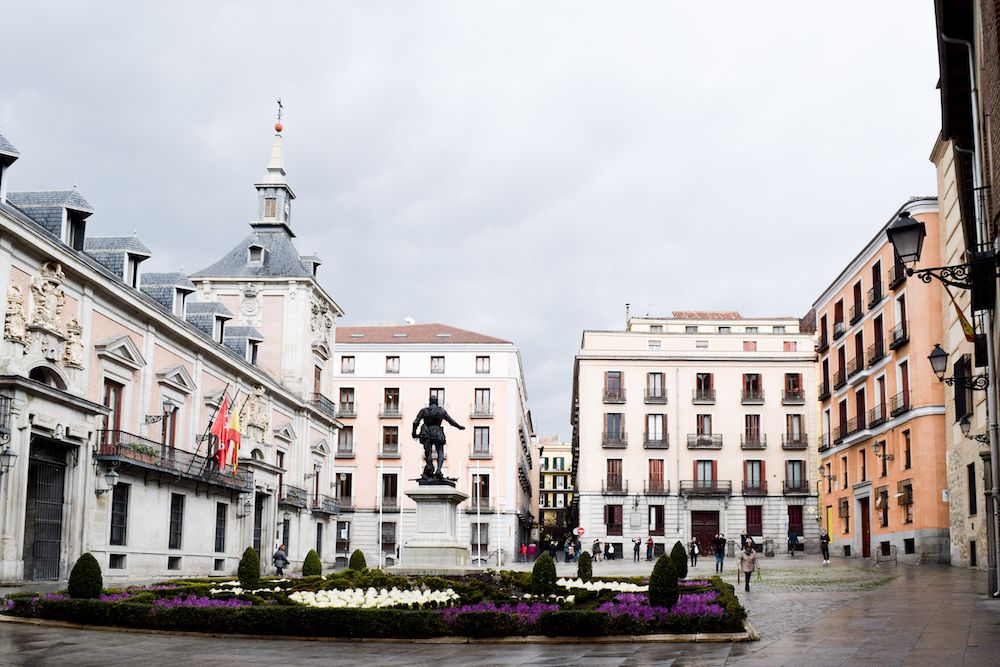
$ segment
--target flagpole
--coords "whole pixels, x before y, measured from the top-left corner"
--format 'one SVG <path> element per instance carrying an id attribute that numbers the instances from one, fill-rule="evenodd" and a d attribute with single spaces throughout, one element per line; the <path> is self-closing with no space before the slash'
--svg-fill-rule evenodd
<path id="1" fill-rule="evenodd" d="M 208 423 L 207 427 L 199 440 L 196 444 L 195 456 L 197 456 L 201 446 L 201 441 L 206 440 L 210 437 L 209 432 L 224 401 L 220 400 L 219 404 L 215 409 Z M 230 383 L 227 382 L 222 395 L 224 398 L 227 394 Z M 193 457 L 189 463 L 187 472 L 190 473 L 192 467 L 195 459 Z M 211 459 L 211 455 L 206 458 Z"/>

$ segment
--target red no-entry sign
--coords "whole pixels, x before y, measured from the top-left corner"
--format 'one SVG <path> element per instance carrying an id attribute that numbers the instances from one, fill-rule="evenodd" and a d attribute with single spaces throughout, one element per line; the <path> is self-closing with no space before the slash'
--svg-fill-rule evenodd
<path id="1" fill-rule="evenodd" d="M 583 527 L 577 527 L 574 532 L 578 535 L 580 536 L 584 535 L 585 531 Z"/>

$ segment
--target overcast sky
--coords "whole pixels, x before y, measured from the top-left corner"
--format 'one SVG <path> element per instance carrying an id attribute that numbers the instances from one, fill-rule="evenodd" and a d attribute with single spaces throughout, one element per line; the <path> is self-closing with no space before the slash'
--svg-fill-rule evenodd
<path id="1" fill-rule="evenodd" d="M 928 1 L 732 2 L 370 2 L 4 2 L 0 130 L 23 154 L 9 174 L 12 190 L 68 188 L 75 184 L 96 209 L 89 235 L 137 234 L 155 253 L 145 270 L 198 270 L 218 259 L 247 233 L 270 148 L 277 96 L 285 102 L 284 162 L 295 193 L 292 221 L 300 251 L 323 257 L 320 280 L 347 313 L 341 325 L 393 320 L 437 321 L 511 339 L 521 348 L 536 432 L 568 437 L 572 363 L 583 329 L 623 328 L 626 301 L 639 313 L 665 314 L 675 309 L 734 309 L 750 315 L 801 315 L 907 197 L 936 193 L 929 155 L 940 126 L 933 7 Z"/>

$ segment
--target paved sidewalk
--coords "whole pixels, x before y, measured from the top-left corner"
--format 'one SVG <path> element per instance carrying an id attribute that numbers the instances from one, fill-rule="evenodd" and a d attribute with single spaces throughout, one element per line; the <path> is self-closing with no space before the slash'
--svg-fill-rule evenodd
<path id="1" fill-rule="evenodd" d="M 375 644 L 184 637 L 101 631 L 77 631 L 0 622 L 0 664 L 104 665 L 143 662 L 151 665 L 196 662 L 201 667 L 213 665 L 335 664 L 340 665 L 409 665 L 433 662 L 437 665 L 557 665 L 561 667 L 595 667 L 603 665 L 806 665 L 814 667 L 849 665 L 1000 665 L 1000 602 L 982 598 L 983 573 L 940 566 L 906 566 L 872 569 L 847 560 L 824 566 L 812 557 L 766 559 L 761 582 L 752 581 L 750 593 L 738 591 L 762 637 L 760 642 L 732 644 L 439 645 Z M 649 573 L 648 564 L 605 563 L 605 574 Z M 698 565 L 693 574 L 712 574 L 712 564 Z M 559 570 L 564 577 L 574 573 L 569 564 Z M 736 583 L 732 571 L 725 578 Z"/>

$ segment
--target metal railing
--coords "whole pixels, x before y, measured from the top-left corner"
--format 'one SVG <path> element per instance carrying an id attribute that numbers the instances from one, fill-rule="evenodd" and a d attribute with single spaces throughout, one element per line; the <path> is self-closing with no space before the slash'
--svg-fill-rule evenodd
<path id="1" fill-rule="evenodd" d="M 652 438 L 648 432 L 644 433 L 643 446 L 646 449 L 667 449 L 669 446 L 669 434 L 667 433 L 655 434 Z"/>
<path id="2" fill-rule="evenodd" d="M 829 347 L 829 340 L 824 332 L 822 336 L 819 339 L 817 345 L 817 352 L 821 353 L 826 351 Z"/>
<path id="3" fill-rule="evenodd" d="M 289 506 L 303 509 L 308 506 L 308 495 L 305 489 L 287 484 L 282 485 L 282 494 L 278 499 L 279 505 Z"/>
<path id="4" fill-rule="evenodd" d="M 355 506 L 354 496 L 338 496 L 333 497 L 336 503 L 338 508 L 341 512 L 346 511 L 353 511 Z"/>
<path id="5" fill-rule="evenodd" d="M 888 288 L 893 289 L 906 280 L 907 275 L 904 267 L 899 264 L 895 264 L 888 269 Z"/>
<path id="6" fill-rule="evenodd" d="M 624 403 L 626 399 L 625 388 L 610 389 L 612 388 L 605 388 L 603 395 L 603 403 Z"/>
<path id="7" fill-rule="evenodd" d="M 687 441 L 687 445 L 689 449 L 720 449 L 723 445 L 723 438 L 722 434 L 699 434 L 688 434 Z"/>
<path id="8" fill-rule="evenodd" d="M 318 411 L 331 418 L 337 418 L 336 404 L 331 399 L 320 393 L 312 393 L 312 404 Z"/>
<path id="9" fill-rule="evenodd" d="M 866 414 L 862 413 L 855 417 L 848 420 L 847 427 L 847 435 L 852 435 L 867 428 L 866 419 Z"/>
<path id="10" fill-rule="evenodd" d="M 761 389 L 750 389 L 744 388 L 741 393 L 741 403 L 747 405 L 758 405 L 764 403 L 764 391 Z"/>
<path id="11" fill-rule="evenodd" d="M 670 490 L 669 480 L 659 479 L 645 479 L 643 489 L 645 494 L 650 495 L 669 495 Z"/>
<path id="12" fill-rule="evenodd" d="M 602 480 L 602 494 L 628 494 L 628 481 L 619 477 L 613 477 Z"/>
<path id="13" fill-rule="evenodd" d="M 884 405 L 877 405 L 868 410 L 868 422 L 871 427 L 877 426 L 885 422 L 887 417 L 885 407 Z"/>
<path id="14" fill-rule="evenodd" d="M 875 365 L 886 356 L 886 350 L 884 340 L 879 339 L 867 348 L 867 361 L 869 368 Z"/>
<path id="15" fill-rule="evenodd" d="M 396 512 L 400 511 L 400 500 L 397 496 L 386 497 L 384 496 L 380 498 L 376 495 L 375 502 L 375 507 L 379 508 L 379 501 L 381 501 L 381 508 L 383 512 Z"/>
<path id="16" fill-rule="evenodd" d="M 667 396 L 665 391 L 663 388 L 655 389 L 651 389 L 647 387 L 645 390 L 644 397 L 645 402 L 649 404 L 667 404 Z"/>
<path id="17" fill-rule="evenodd" d="M 804 432 L 785 432 L 782 437 L 782 448 L 786 450 L 797 450 L 806 449 L 808 446 L 808 435 Z"/>
<path id="18" fill-rule="evenodd" d="M 99 461 L 122 463 L 145 469 L 165 472 L 178 477 L 210 484 L 220 487 L 247 493 L 253 491 L 253 473 L 246 470 L 239 470 L 234 473 L 231 469 L 220 471 L 216 459 L 173 448 L 161 443 L 119 430 L 98 430 L 95 459 Z"/>
<path id="19" fill-rule="evenodd" d="M 831 395 L 831 391 L 830 386 L 828 382 L 821 382 L 818 386 L 818 399 L 823 400 L 827 398 Z"/>
<path id="20" fill-rule="evenodd" d="M 397 419 L 402 417 L 401 408 L 399 403 L 383 403 L 379 405 L 379 417 L 382 418 Z"/>
<path id="21" fill-rule="evenodd" d="M 812 491 L 809 482 L 803 478 L 799 480 L 783 481 L 783 494 L 787 495 L 800 494 L 808 494 Z"/>
<path id="22" fill-rule="evenodd" d="M 907 322 L 903 321 L 889 331 L 889 335 L 890 339 L 889 346 L 890 349 L 894 350 L 905 344 L 909 341 Z"/>
<path id="23" fill-rule="evenodd" d="M 863 317 L 864 311 L 863 307 L 860 303 L 856 303 L 850 307 L 849 312 L 849 321 L 852 326 L 858 322 Z"/>
<path id="24" fill-rule="evenodd" d="M 492 418 L 494 415 L 493 404 L 474 403 L 470 407 L 470 418 L 476 419 L 481 418 Z"/>
<path id="25" fill-rule="evenodd" d="M 797 405 L 805 403 L 805 397 L 804 390 L 800 389 L 785 389 L 782 393 L 782 403 L 786 405 Z"/>
<path id="26" fill-rule="evenodd" d="M 492 448 L 488 445 L 477 444 L 473 442 L 470 446 L 470 459 L 489 459 L 493 457 Z"/>
<path id="27" fill-rule="evenodd" d="M 767 484 L 766 480 L 759 480 L 757 481 L 744 481 L 742 484 L 742 495 L 767 495 Z"/>
<path id="28" fill-rule="evenodd" d="M 835 321 L 833 325 L 833 340 L 836 340 L 845 335 L 846 331 L 846 327 L 844 321 Z"/>
<path id="29" fill-rule="evenodd" d="M 909 390 L 904 390 L 894 395 L 890 400 L 890 416 L 895 417 L 908 411 L 909 411 L 911 407 L 910 403 Z"/>
<path id="30" fill-rule="evenodd" d="M 860 372 L 864 367 L 863 359 L 859 359 L 858 357 L 852 357 L 847 361 L 846 370 L 846 377 L 849 378 Z"/>
<path id="31" fill-rule="evenodd" d="M 833 444 L 836 445 L 840 444 L 847 435 L 847 423 L 845 422 L 840 425 L 832 429 L 832 434 Z"/>
<path id="32" fill-rule="evenodd" d="M 698 404 L 714 404 L 716 400 L 716 393 L 715 389 L 696 389 L 692 391 L 693 403 Z"/>
<path id="33" fill-rule="evenodd" d="M 833 383 L 834 389 L 838 389 L 846 385 L 846 381 L 847 377 L 845 372 L 841 370 L 836 370 L 833 375 Z"/>
<path id="34" fill-rule="evenodd" d="M 682 480 L 680 483 L 680 493 L 683 495 L 732 495 L 732 482 L 729 480 Z"/>
<path id="35" fill-rule="evenodd" d="M 386 443 L 382 442 L 380 446 L 378 457 L 382 459 L 393 459 L 402 457 L 399 443 Z"/>
<path id="36" fill-rule="evenodd" d="M 339 509 L 334 498 L 323 494 L 313 496 L 311 508 L 314 513 L 331 515 L 335 515 L 339 513 Z"/>
<path id="37" fill-rule="evenodd" d="M 357 415 L 357 407 L 355 402 L 345 402 L 341 401 L 337 411 L 338 418 L 355 418 Z"/>
<path id="38" fill-rule="evenodd" d="M 875 305 L 881 301 L 884 296 L 881 284 L 876 282 L 867 294 L 867 301 L 868 309 L 871 310 Z"/>
<path id="39" fill-rule="evenodd" d="M 820 435 L 819 442 L 819 446 L 818 448 L 820 452 L 828 450 L 831 446 L 831 439 L 829 435 L 824 433 Z"/>
<path id="40" fill-rule="evenodd" d="M 623 431 L 611 431 L 613 432 L 604 431 L 602 434 L 602 446 L 606 448 L 623 448 L 627 446 L 627 434 Z"/>
<path id="41" fill-rule="evenodd" d="M 741 434 L 741 449 L 748 450 L 761 450 L 766 448 L 766 435 L 757 431 L 751 431 Z"/>
<path id="42" fill-rule="evenodd" d="M 349 443 L 338 443 L 335 453 L 335 458 L 355 458 L 355 449 L 353 441 Z"/>

